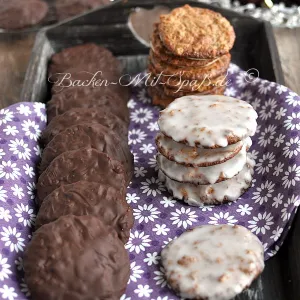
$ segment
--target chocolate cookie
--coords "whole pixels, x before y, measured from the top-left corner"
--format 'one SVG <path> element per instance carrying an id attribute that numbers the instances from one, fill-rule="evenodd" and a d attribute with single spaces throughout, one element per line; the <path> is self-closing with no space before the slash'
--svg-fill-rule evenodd
<path id="1" fill-rule="evenodd" d="M 231 55 L 228 53 L 224 55 L 219 58 L 213 63 L 203 67 L 177 67 L 170 65 L 166 64 L 155 57 L 150 52 L 150 63 L 153 67 L 153 72 L 156 74 L 162 73 L 165 75 L 170 75 L 183 78 L 183 79 L 196 80 L 202 80 L 206 78 L 215 78 L 225 73 L 230 65 Z"/>
<path id="2" fill-rule="evenodd" d="M 163 44 L 160 38 L 158 30 L 158 24 L 155 24 L 155 29 L 152 36 L 151 41 L 151 48 L 150 52 L 156 56 L 162 61 L 167 64 L 168 64 L 179 67 L 202 67 L 212 63 L 216 60 L 216 58 L 210 59 L 195 59 L 176 56 L 171 53 Z"/>
<path id="3" fill-rule="evenodd" d="M 126 182 L 129 183 L 133 173 L 133 157 L 129 149 L 127 142 L 119 138 L 111 129 L 99 124 L 83 124 L 71 126 L 58 134 L 48 143 L 43 152 L 40 167 L 40 172 L 43 172 L 56 157 L 65 152 L 73 150 L 77 150 L 83 148 L 92 148 L 105 153 L 111 158 L 119 161 L 123 165 L 126 172 Z"/>
<path id="4" fill-rule="evenodd" d="M 52 222 L 64 215 L 74 215 L 78 216 L 87 215 L 93 215 L 99 218 L 103 223 L 111 226 L 115 229 L 123 243 L 127 242 L 129 238 L 130 232 L 134 222 L 132 211 L 125 199 L 125 193 L 110 186 L 93 182 L 80 181 L 73 184 L 63 185 L 55 190 L 45 198 L 39 210 L 36 221 L 36 229 L 44 225 Z"/>
<path id="5" fill-rule="evenodd" d="M 49 69 L 49 74 L 64 73 L 68 70 L 76 69 L 80 71 L 86 71 L 87 66 L 94 66 L 95 69 L 99 69 L 99 71 L 106 71 L 115 72 L 119 74 L 121 70 L 120 63 L 116 57 L 107 49 L 101 46 L 97 45 L 93 43 L 87 43 L 76 46 L 67 48 L 58 53 L 54 54 L 51 58 Z"/>
<path id="6" fill-rule="evenodd" d="M 169 14 L 160 16 L 159 31 L 160 38 L 167 49 L 175 55 L 179 56 L 197 58 L 215 58 L 229 52 L 233 46 L 235 39 L 235 35 L 233 27 L 230 25 L 229 21 L 220 14 L 208 9 L 197 8 L 186 5 L 182 7 L 176 8 Z"/>
<path id="7" fill-rule="evenodd" d="M 206 225 L 197 227 L 187 231 L 169 243 L 163 250 L 161 254 L 162 261 L 165 271 L 166 280 L 179 296 L 185 299 L 224 299 L 233 299 L 237 295 L 250 286 L 252 282 L 264 270 L 264 248 L 257 236 L 244 227 L 236 225 L 223 225 Z"/>
<path id="8" fill-rule="evenodd" d="M 48 144 L 52 139 L 57 134 L 71 126 L 85 123 L 92 124 L 100 124 L 111 129 L 123 139 L 127 141 L 128 129 L 128 125 L 123 121 L 115 115 L 108 110 L 104 109 L 100 110 L 90 109 L 75 108 L 68 111 L 61 115 L 59 115 L 52 119 L 51 121 L 43 132 L 41 138 L 41 142 L 44 146 Z"/>
<path id="9" fill-rule="evenodd" d="M 111 3 L 111 1 L 109 0 L 56 0 L 56 10 L 57 16 L 59 20 L 63 20 L 67 18 L 81 14 L 88 10 L 105 5 Z"/>
<path id="10" fill-rule="evenodd" d="M 129 124 L 129 114 L 126 102 L 120 95 L 111 90 L 98 88 L 93 89 L 91 88 L 88 93 L 86 89 L 71 89 L 70 91 L 66 90 L 65 92 L 54 95 L 51 100 L 47 104 L 47 111 L 48 121 L 51 121 L 55 116 L 60 115 L 69 110 L 73 108 L 92 108 L 95 110 L 101 110 L 104 108 L 111 111 L 114 114 Z"/>
<path id="11" fill-rule="evenodd" d="M 2 0 L 0 3 L 0 28 L 7 29 L 20 29 L 38 24 L 46 15 L 48 11 L 48 5 L 44 1 L 34 0 L 18 1 L 20 0 Z"/>
<path id="12" fill-rule="evenodd" d="M 65 152 L 55 158 L 44 172 L 39 177 L 37 185 L 37 201 L 40 206 L 42 201 L 53 191 L 62 185 L 74 183 L 80 181 L 84 181 L 97 182 L 101 184 L 107 184 L 117 189 L 124 190 L 126 189 L 126 185 L 124 169 L 121 163 L 112 159 L 106 154 L 93 149 L 85 149 L 87 148 Z"/>
<path id="13" fill-rule="evenodd" d="M 123 243 L 120 241 L 116 232 L 113 228 L 103 223 L 99 218 L 92 216 L 75 216 L 70 215 L 61 217 L 56 221 L 43 226 L 33 234 L 33 237 L 25 252 L 24 259 L 25 281 L 30 289 L 33 300 L 65 300 L 70 299 L 75 300 L 108 299 L 116 300 L 120 298 L 125 291 L 130 273 L 130 264 L 128 255 Z"/>

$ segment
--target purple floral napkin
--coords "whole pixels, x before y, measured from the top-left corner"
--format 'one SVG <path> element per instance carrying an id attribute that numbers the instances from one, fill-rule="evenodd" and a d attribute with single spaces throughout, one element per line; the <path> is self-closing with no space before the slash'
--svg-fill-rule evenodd
<path id="1" fill-rule="evenodd" d="M 158 131 L 157 121 L 159 109 L 152 106 L 143 83 L 133 88 L 133 94 L 129 103 L 131 118 L 129 137 L 129 142 L 135 158 L 135 166 L 134 177 L 127 193 L 127 200 L 133 208 L 135 219 L 135 225 L 131 232 L 130 239 L 126 246 L 129 252 L 131 261 L 131 274 L 126 293 L 121 299 L 151 299 L 164 300 L 179 299 L 167 286 L 164 276 L 164 270 L 160 264 L 160 253 L 163 247 L 172 239 L 188 229 L 203 224 L 239 224 L 246 227 L 259 237 L 265 247 L 265 260 L 275 255 L 282 243 L 287 233 L 300 201 L 300 97 L 282 85 L 260 79 L 255 79 L 232 63 L 228 75 L 229 82 L 225 95 L 236 97 L 251 103 L 258 113 L 258 126 L 250 151 L 251 155 L 256 161 L 255 173 L 252 187 L 237 202 L 214 207 L 208 207 L 200 208 L 188 206 L 182 202 L 172 199 L 162 183 L 157 179 L 156 150 L 154 139 Z"/>
<path id="2" fill-rule="evenodd" d="M 45 104 L 39 103 L 30 103 L 22 102 L 0 110 L 0 251 L 0 295 L 1 299 L 13 300 L 18 299 L 25 299 L 29 296 L 29 292 L 23 278 L 23 266 L 22 261 L 23 253 L 27 243 L 30 239 L 36 216 L 34 203 L 36 175 L 35 168 L 40 156 L 41 152 L 37 141 L 46 124 Z"/>
<path id="3" fill-rule="evenodd" d="M 126 246 L 131 260 L 131 274 L 126 294 L 121 297 L 122 300 L 148 299 L 153 300 L 173 300 L 178 299 L 168 287 L 164 279 L 164 271 L 160 264 L 160 251 L 170 240 L 189 228 L 203 224 L 239 224 L 248 228 L 260 238 L 264 245 L 266 259 L 274 255 L 282 244 L 300 201 L 299 197 L 300 165 L 300 97 L 283 86 L 263 80 L 250 77 L 236 66 L 231 64 L 228 78 L 231 82 L 225 91 L 227 95 L 236 97 L 250 102 L 259 114 L 257 130 L 250 153 L 256 160 L 255 174 L 252 188 L 235 203 L 213 207 L 196 208 L 172 199 L 161 182 L 157 178 L 155 136 L 158 132 L 157 121 L 159 109 L 152 106 L 143 82 L 133 88 L 133 95 L 128 104 L 130 109 L 131 121 L 129 132 L 129 142 L 135 157 L 135 172 L 127 194 L 127 200 L 134 210 L 135 222 L 130 239 Z M 0 298 L 11 300 L 20 300 L 29 298 L 29 292 L 23 279 L 22 257 L 24 249 L 29 240 L 35 219 L 34 193 L 35 187 L 35 166 L 39 158 L 40 152 L 37 140 L 46 123 L 45 105 L 40 103 L 20 103 L 0 111 L 0 249 Z"/>

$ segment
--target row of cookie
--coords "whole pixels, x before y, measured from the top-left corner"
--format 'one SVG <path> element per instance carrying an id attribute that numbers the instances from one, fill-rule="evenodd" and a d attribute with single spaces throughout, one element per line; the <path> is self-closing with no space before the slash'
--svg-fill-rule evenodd
<path id="1" fill-rule="evenodd" d="M 52 98 L 47 104 L 47 112 L 49 123 L 42 135 L 41 142 L 44 148 L 40 166 L 40 174 L 37 185 L 37 203 L 39 207 L 36 222 L 36 231 L 26 251 L 24 262 L 25 280 L 31 291 L 32 299 L 119 299 L 124 292 L 130 275 L 129 257 L 124 245 L 128 240 L 134 220 L 131 208 L 126 201 L 126 189 L 133 172 L 133 158 L 128 147 L 127 139 L 129 118 L 127 109 L 128 91 L 119 86 L 99 86 L 94 88 L 88 85 L 78 85 L 62 89 L 58 76 L 56 83 L 52 88 Z M 52 57 L 49 70 L 49 77 L 53 78 L 57 74 L 68 74 L 78 82 L 87 80 L 86 76 L 92 72 L 102 71 L 101 75 L 117 79 L 120 75 L 120 66 L 118 60 L 105 48 L 92 44 L 87 44 L 66 49 Z"/>
<path id="2" fill-rule="evenodd" d="M 231 56 L 229 52 L 233 45 L 235 38 L 235 34 L 233 29 L 228 20 L 219 14 L 211 10 L 193 7 L 187 5 L 175 9 L 169 14 L 160 16 L 160 22 L 155 25 L 151 41 L 151 48 L 148 69 L 156 85 L 149 87 L 149 92 L 153 99 L 153 104 L 165 107 L 175 99 L 179 97 L 195 93 L 208 94 L 223 94 L 225 90 L 227 69 L 229 67 Z"/>
<path id="3" fill-rule="evenodd" d="M 0 28 L 11 30 L 20 29 L 36 25 L 44 20 L 47 16 L 47 14 L 54 14 L 58 20 L 62 20 L 72 16 L 80 14 L 87 10 L 107 4 L 111 3 L 110 0 L 57 0 L 53 1 L 29 0 L 0 0 Z M 47 7 L 50 2 L 52 7 Z M 55 9 L 55 13 L 51 11 Z"/>
<path id="4" fill-rule="evenodd" d="M 178 98 L 165 109 L 161 113 L 158 121 L 161 132 L 155 137 L 158 150 L 157 161 L 159 168 L 159 177 L 176 198 L 181 199 L 191 205 L 199 206 L 207 204 L 219 204 L 225 202 L 237 200 L 250 185 L 252 180 L 254 161 L 248 156 L 247 151 L 252 143 L 250 136 L 254 135 L 257 126 L 256 121 L 257 115 L 254 109 L 247 103 L 241 100 L 223 96 L 201 96 L 197 95 Z"/>

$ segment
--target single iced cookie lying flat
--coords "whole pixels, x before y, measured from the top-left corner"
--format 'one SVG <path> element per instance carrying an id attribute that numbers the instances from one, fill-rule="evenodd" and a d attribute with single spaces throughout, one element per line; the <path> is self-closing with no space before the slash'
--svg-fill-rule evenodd
<path id="1" fill-rule="evenodd" d="M 162 259 L 162 263 L 165 269 L 167 281 L 172 288 L 182 297 L 187 299 L 224 300 L 231 299 L 251 285 L 252 281 L 263 271 L 264 267 L 263 246 L 257 237 L 244 227 L 236 225 L 206 225 L 197 227 L 184 233 L 179 237 L 168 244 L 163 250 L 161 255 Z"/>
<path id="2" fill-rule="evenodd" d="M 232 158 L 223 163 L 211 166 L 205 167 L 187 167 L 177 163 L 169 160 L 162 155 L 158 154 L 157 158 L 157 162 L 159 167 L 163 173 L 171 179 L 181 182 L 191 183 L 203 185 L 208 184 L 212 184 L 226 180 L 231 178 L 238 174 L 243 168 L 246 162 L 246 146 L 244 145 L 240 151 Z"/>
<path id="3" fill-rule="evenodd" d="M 158 122 L 159 127 L 162 133 L 171 138 L 176 142 L 183 143 L 192 147 L 207 148 L 213 148 L 226 147 L 229 145 L 234 144 L 250 136 L 254 135 L 257 125 L 256 120 L 258 115 L 251 105 L 244 101 L 229 97 L 217 95 L 211 95 L 205 96 L 194 95 L 179 98 L 170 104 L 167 108 L 160 112 L 160 116 Z"/>
<path id="4" fill-rule="evenodd" d="M 167 158 L 167 159 L 189 167 L 205 167 L 223 163 L 228 160 L 235 156 L 242 148 L 243 144 L 247 145 L 246 146 L 247 150 L 251 147 L 252 141 L 250 137 L 249 137 L 244 140 L 232 145 L 230 145 L 224 148 L 208 149 L 199 148 L 195 147 L 191 147 L 181 143 L 177 143 L 168 137 L 160 133 L 156 136 L 156 144 L 159 152 Z"/>
<path id="5" fill-rule="evenodd" d="M 173 195 L 176 198 L 184 201 L 188 204 L 194 206 L 199 206 L 217 204 L 234 201 L 238 199 L 251 185 L 252 178 L 254 165 L 254 161 L 247 155 L 247 161 L 241 172 L 232 178 L 215 184 L 205 185 L 196 185 L 191 183 L 181 182 L 175 181 L 166 176 L 160 169 L 159 172 L 159 179 L 164 182 L 167 188 Z"/>

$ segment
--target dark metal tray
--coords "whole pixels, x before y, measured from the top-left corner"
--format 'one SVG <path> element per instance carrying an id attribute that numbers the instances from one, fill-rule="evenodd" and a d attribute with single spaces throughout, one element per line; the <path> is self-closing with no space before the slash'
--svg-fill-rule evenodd
<path id="1" fill-rule="evenodd" d="M 47 70 L 48 62 L 52 54 L 64 48 L 78 44 L 88 42 L 98 43 L 110 49 L 123 62 L 126 73 L 133 74 L 146 68 L 148 48 L 135 39 L 127 24 L 129 14 L 135 7 L 152 8 L 156 5 L 164 5 L 171 8 L 188 3 L 195 6 L 207 7 L 222 13 L 234 26 L 237 37 L 235 45 L 232 51 L 232 61 L 244 69 L 255 68 L 259 70 L 260 77 L 283 84 L 283 77 L 272 30 L 270 24 L 226 10 L 217 7 L 213 7 L 193 1 L 170 0 L 150 1 L 130 1 L 117 3 L 109 7 L 103 8 L 74 19 L 58 26 L 50 27 L 46 30 L 39 32 L 36 39 L 21 95 L 21 99 L 28 101 L 47 101 L 49 94 L 49 87 L 47 83 Z M 299 252 L 300 246 L 300 219 L 298 214 L 284 244 L 278 254 L 267 262 L 265 270 L 261 277 L 246 291 L 236 298 L 242 300 L 300 300 L 300 256 Z"/>

